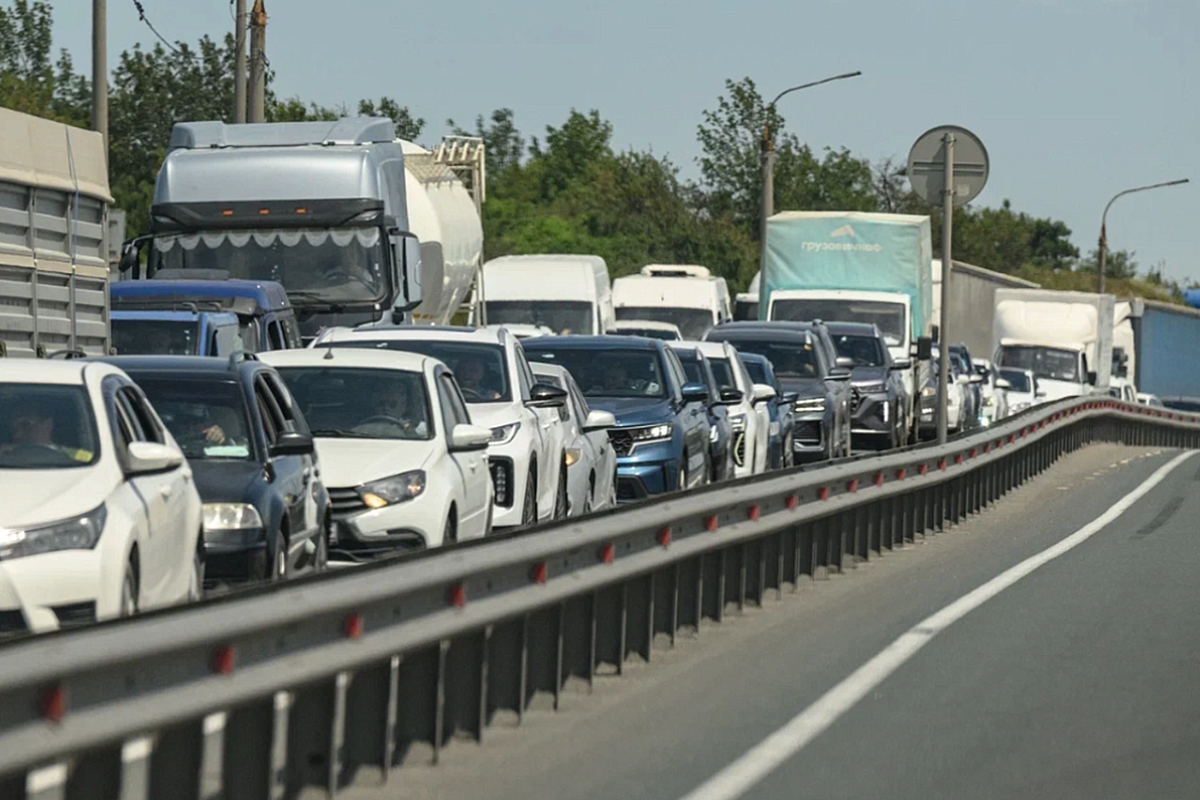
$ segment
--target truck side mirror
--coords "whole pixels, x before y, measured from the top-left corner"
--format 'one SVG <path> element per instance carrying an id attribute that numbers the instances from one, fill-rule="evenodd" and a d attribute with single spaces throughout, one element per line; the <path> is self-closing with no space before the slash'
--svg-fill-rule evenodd
<path id="1" fill-rule="evenodd" d="M 1096 385 L 1098 377 L 1097 372 L 1093 371 L 1089 371 L 1087 374 L 1087 381 L 1089 385 L 1094 386 Z"/>
<path id="2" fill-rule="evenodd" d="M 935 337 L 926 336 L 917 338 L 917 359 L 923 361 L 932 359 L 932 350 Z"/>
<path id="3" fill-rule="evenodd" d="M 406 313 L 417 307 L 422 302 L 421 271 L 421 255 L 420 242 L 414 234 L 406 232 L 395 232 L 400 241 L 393 241 L 392 246 L 395 284 L 397 289 L 397 296 L 392 310 L 397 313 Z"/>
<path id="4" fill-rule="evenodd" d="M 132 279 L 137 280 L 141 278 L 140 259 L 141 244 L 146 240 L 144 236 L 125 241 L 123 244 L 118 266 L 121 273 L 129 273 Z"/>

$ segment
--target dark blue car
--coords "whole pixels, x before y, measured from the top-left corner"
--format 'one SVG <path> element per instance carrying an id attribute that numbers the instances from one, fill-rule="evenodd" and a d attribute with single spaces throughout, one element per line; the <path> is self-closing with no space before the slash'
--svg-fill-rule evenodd
<path id="1" fill-rule="evenodd" d="M 672 341 L 668 344 L 679 358 L 689 382 L 702 383 L 709 387 L 708 413 L 710 428 L 710 482 L 718 482 L 734 478 L 734 462 L 733 443 L 735 434 L 727 405 L 738 402 L 742 394 L 734 389 L 727 389 L 723 392 L 709 359 L 692 343 L 681 341 Z"/>
<path id="2" fill-rule="evenodd" d="M 798 397 L 797 393 L 785 391 L 778 379 L 771 363 L 765 356 L 759 354 L 739 351 L 742 360 L 754 383 L 768 385 L 776 390 L 776 397 L 767 402 L 771 421 L 769 441 L 770 445 L 769 468 L 777 469 L 793 466 L 793 443 L 795 414 L 794 405 Z"/>
<path id="3" fill-rule="evenodd" d="M 710 397 L 707 385 L 688 382 L 681 361 L 662 340 L 609 336 L 534 337 L 523 342 L 528 360 L 562 365 L 571 373 L 592 407 L 612 412 L 618 423 L 609 433 L 618 457 L 618 501 L 627 502 L 708 482 L 710 474 L 710 429 L 707 408 Z"/>

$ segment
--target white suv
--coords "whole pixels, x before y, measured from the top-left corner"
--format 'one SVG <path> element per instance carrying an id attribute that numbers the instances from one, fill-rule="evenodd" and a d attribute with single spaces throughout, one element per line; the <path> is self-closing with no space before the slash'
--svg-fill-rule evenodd
<path id="1" fill-rule="evenodd" d="M 566 392 L 558 387 L 536 382 L 518 338 L 506 329 L 422 326 L 399 326 L 358 329 L 332 328 L 325 331 L 309 346 L 315 349 L 331 347 L 360 347 L 407 351 L 426 355 L 444 362 L 455 375 L 474 422 L 491 429 L 493 434 L 488 453 L 494 492 L 494 527 L 514 528 L 568 515 L 566 445 L 558 410 L 566 403 Z"/>
<path id="2" fill-rule="evenodd" d="M 492 489 L 486 457 L 492 431 L 474 425 L 451 373 L 439 360 L 414 353 L 339 348 L 335 350 L 280 350 L 259 354 L 262 361 L 276 368 L 303 413 L 313 433 L 334 516 L 334 549 L 354 557 L 385 555 L 396 550 L 420 549 L 487 535 L 492 509 Z"/>
<path id="3" fill-rule="evenodd" d="M 672 346 L 697 348 L 709 361 L 722 390 L 731 388 L 743 393 L 740 401 L 727 407 L 734 438 L 732 444 L 735 478 L 765 472 L 768 464 L 770 431 L 769 406 L 764 402 L 776 396 L 773 387 L 754 383 L 733 344 L 726 342 L 668 342 Z"/>
<path id="4" fill-rule="evenodd" d="M 107 364 L 76 361 L 57 362 L 5 359 L 0 374 L 0 633 L 43 632 L 200 598 L 204 574 L 201 502 L 183 454 L 143 394 L 122 370 Z"/>

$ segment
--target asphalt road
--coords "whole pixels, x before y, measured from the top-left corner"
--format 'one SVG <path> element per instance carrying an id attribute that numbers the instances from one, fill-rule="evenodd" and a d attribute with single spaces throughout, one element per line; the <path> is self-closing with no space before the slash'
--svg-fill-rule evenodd
<path id="1" fill-rule="evenodd" d="M 1200 792 L 1200 623 L 1200 535 L 1200 456 L 1184 462 L 1131 508 L 1088 540 L 1009 587 L 935 636 L 816 737 L 746 789 L 745 798 L 1055 798 L 1197 797 Z M 484 746 L 456 742 L 444 751 L 441 766 L 407 763 L 386 787 L 355 786 L 341 796 L 359 800 L 393 798 L 609 800 L 680 800 L 736 762 L 928 616 L 1089 524 L 1178 454 L 1105 445 L 1075 453 L 986 513 L 950 531 L 823 581 L 700 633 L 618 678 L 599 680 L 594 694 L 566 694 L 561 712 L 533 711 L 519 729 L 490 728 Z"/>

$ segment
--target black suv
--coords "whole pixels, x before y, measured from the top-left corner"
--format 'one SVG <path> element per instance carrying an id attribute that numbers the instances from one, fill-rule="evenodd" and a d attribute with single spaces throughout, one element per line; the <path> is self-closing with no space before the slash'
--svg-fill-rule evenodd
<path id="1" fill-rule="evenodd" d="M 894 362 L 889 353 L 886 341 L 876 325 L 866 323 L 830 322 L 826 325 L 833 340 L 838 357 L 851 359 L 851 398 L 852 430 L 856 449 L 867 445 L 879 449 L 892 449 L 904 444 L 909 425 L 906 414 L 910 404 L 899 372 L 909 368 L 909 362 Z"/>
<path id="2" fill-rule="evenodd" d="M 109 357 L 102 360 L 122 368 L 146 394 L 189 460 L 203 505 L 206 581 L 216 583 L 283 579 L 298 572 L 324 569 L 327 561 L 330 500 L 321 478 L 312 436 L 303 415 L 275 369 L 240 351 L 227 358 L 160 356 Z"/>

